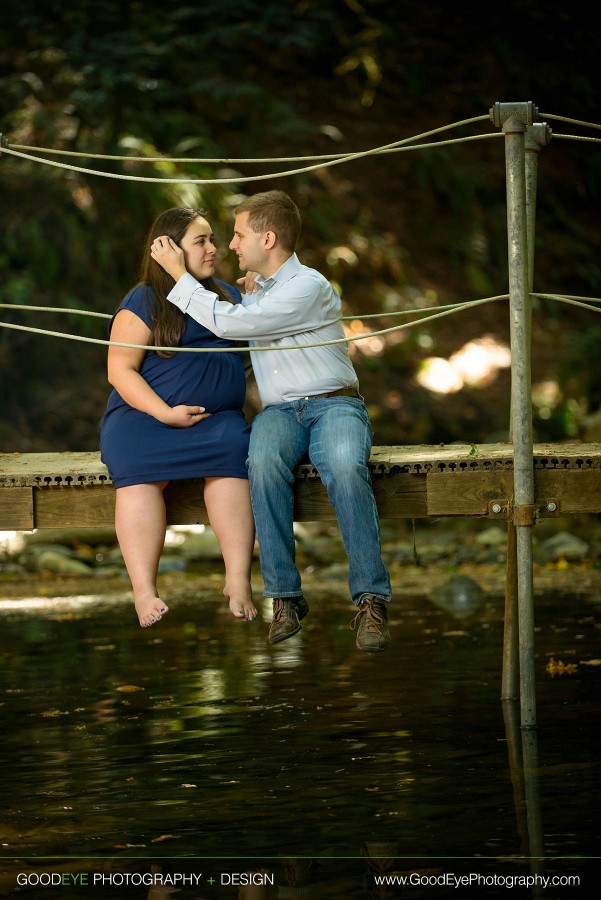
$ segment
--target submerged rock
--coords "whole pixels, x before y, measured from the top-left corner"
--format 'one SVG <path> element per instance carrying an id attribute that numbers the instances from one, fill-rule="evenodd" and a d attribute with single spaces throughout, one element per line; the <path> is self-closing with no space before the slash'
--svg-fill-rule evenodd
<path id="1" fill-rule="evenodd" d="M 590 547 L 588 543 L 575 535 L 568 532 L 562 531 L 543 541 L 541 545 L 549 560 L 557 560 L 561 559 L 570 560 L 579 560 L 584 558 L 590 553 Z"/>
<path id="2" fill-rule="evenodd" d="M 457 619 L 462 619 L 470 617 L 484 608 L 486 596 L 479 584 L 470 577 L 456 574 L 443 584 L 433 589 L 430 595 L 431 602 L 436 606 L 448 612 Z"/>
<path id="3" fill-rule="evenodd" d="M 91 568 L 86 564 L 78 559 L 71 557 L 62 552 L 53 549 L 51 550 L 46 550 L 38 555 L 35 561 L 35 567 L 37 571 L 47 571 L 63 575 L 87 575 L 91 574 Z"/>

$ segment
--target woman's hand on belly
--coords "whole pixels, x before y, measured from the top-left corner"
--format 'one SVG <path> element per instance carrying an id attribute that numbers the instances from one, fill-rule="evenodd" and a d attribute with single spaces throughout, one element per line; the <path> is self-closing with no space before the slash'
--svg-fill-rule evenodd
<path id="1" fill-rule="evenodd" d="M 186 428 L 196 424 L 201 421 L 213 415 L 206 412 L 204 407 L 196 406 L 190 406 L 181 404 L 171 408 L 161 419 L 162 422 L 173 427 Z"/>

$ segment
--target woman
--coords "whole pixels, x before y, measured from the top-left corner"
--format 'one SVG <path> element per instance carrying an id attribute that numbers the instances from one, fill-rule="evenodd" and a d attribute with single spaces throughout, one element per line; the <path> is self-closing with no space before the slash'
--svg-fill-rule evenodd
<path id="1" fill-rule="evenodd" d="M 132 585 L 136 610 L 142 627 L 155 624 L 169 609 L 157 592 L 158 567 L 166 533 L 165 488 L 172 479 L 204 478 L 204 500 L 210 524 L 219 542 L 225 563 L 225 593 L 234 616 L 249 621 L 257 617 L 249 582 L 254 540 L 254 526 L 249 495 L 246 464 L 250 427 L 242 414 L 246 385 L 243 361 L 239 352 L 191 352 L 110 345 L 108 353 L 108 381 L 113 387 L 101 425 L 101 456 L 117 489 L 115 519 L 117 536 Z M 171 348 L 233 348 L 235 343 L 217 337 L 165 300 L 175 281 L 149 255 L 154 238 L 167 234 L 182 248 L 189 271 L 225 301 L 241 302 L 239 290 L 214 279 L 215 241 L 205 214 L 200 209 L 176 208 L 167 210 L 156 219 L 148 235 L 143 253 L 140 280 L 126 296 L 109 325 L 110 342 Z"/>

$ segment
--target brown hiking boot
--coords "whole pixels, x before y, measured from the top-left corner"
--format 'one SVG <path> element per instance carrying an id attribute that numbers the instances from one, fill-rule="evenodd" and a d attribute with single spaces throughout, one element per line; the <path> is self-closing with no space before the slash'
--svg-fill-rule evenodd
<path id="1" fill-rule="evenodd" d="M 303 596 L 291 598 L 274 598 L 273 603 L 273 616 L 269 631 L 269 641 L 273 644 L 281 642 L 297 634 L 301 629 L 300 621 L 307 615 L 309 607 Z"/>
<path id="2" fill-rule="evenodd" d="M 391 639 L 387 619 L 386 603 L 378 598 L 368 595 L 359 604 L 357 613 L 350 625 L 351 629 L 357 628 L 356 645 L 359 650 L 366 652 L 382 652 L 389 646 Z"/>

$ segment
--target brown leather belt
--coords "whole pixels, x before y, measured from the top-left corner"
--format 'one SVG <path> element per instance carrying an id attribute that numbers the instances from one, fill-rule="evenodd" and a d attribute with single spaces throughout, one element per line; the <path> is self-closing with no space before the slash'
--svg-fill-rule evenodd
<path id="1" fill-rule="evenodd" d="M 325 393 L 315 395 L 311 395 L 299 398 L 303 400 L 323 399 L 340 396 L 344 396 L 361 397 L 357 389 L 353 387 L 347 387 Z"/>

